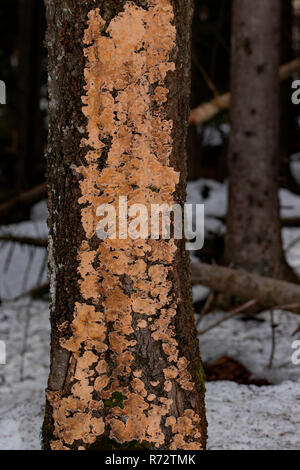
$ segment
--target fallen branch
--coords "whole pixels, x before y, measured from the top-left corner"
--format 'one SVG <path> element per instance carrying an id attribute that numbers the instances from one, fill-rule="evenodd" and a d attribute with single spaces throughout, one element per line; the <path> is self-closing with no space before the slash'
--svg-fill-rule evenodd
<path id="1" fill-rule="evenodd" d="M 30 237 L 26 237 L 14 236 L 10 234 L 5 234 L 7 235 L 0 235 L 0 241 L 10 242 L 14 243 L 18 243 L 22 245 L 28 245 L 38 247 L 47 247 L 47 240 L 45 239 L 34 238 Z"/>
<path id="2" fill-rule="evenodd" d="M 204 123 L 210 120 L 216 116 L 220 112 L 229 109 L 230 103 L 230 93 L 226 93 L 215 98 L 209 102 L 204 103 L 195 109 L 191 110 L 189 122 L 190 125 L 199 125 Z M 297 58 L 292 61 L 281 66 L 279 74 L 280 81 L 283 81 L 290 77 L 291 75 L 300 70 L 300 58 Z"/>
<path id="3" fill-rule="evenodd" d="M 300 225 L 300 216 L 297 216 L 293 217 L 285 217 L 281 218 L 280 222 L 282 227 L 299 227 Z M 225 224 L 226 224 L 226 216 L 210 215 L 209 218 L 218 220 Z"/>
<path id="4" fill-rule="evenodd" d="M 216 292 L 227 293 L 243 301 L 254 299 L 264 308 L 278 308 L 288 310 L 294 313 L 300 314 L 300 286 L 289 282 L 278 280 L 257 275 L 243 271 L 204 263 L 192 263 L 191 267 L 192 273 L 192 283 L 204 285 Z"/>
<path id="5" fill-rule="evenodd" d="M 287 218 L 283 218 L 281 219 L 281 223 L 282 227 L 296 227 L 300 226 L 300 217 L 291 217 Z"/>
<path id="6" fill-rule="evenodd" d="M 211 305 L 215 297 L 215 293 L 213 291 L 207 298 L 203 307 L 200 313 L 196 323 L 196 328 L 199 325 L 202 319 L 206 314 L 210 308 Z"/>
<path id="7" fill-rule="evenodd" d="M 276 332 L 275 330 L 278 326 L 279 325 L 275 323 L 274 318 L 274 311 L 271 307 L 270 312 L 270 324 L 272 333 L 271 336 L 271 348 L 270 357 L 268 365 L 269 370 L 270 369 L 272 368 L 275 354 L 276 344 Z"/>
<path id="8" fill-rule="evenodd" d="M 38 299 L 49 292 L 50 286 L 49 282 L 47 282 L 39 286 L 33 288 L 13 298 L 14 301 L 16 301 L 24 298 L 30 296 L 34 299 Z"/>
<path id="9" fill-rule="evenodd" d="M 30 189 L 22 193 L 8 201 L 0 204 L 0 224 L 3 224 L 9 215 L 13 212 L 23 207 L 29 207 L 43 199 L 47 197 L 47 183 L 43 183 Z"/>
<path id="10" fill-rule="evenodd" d="M 217 97 L 210 101 L 202 104 L 198 107 L 192 110 L 190 114 L 189 123 L 191 125 L 199 125 L 204 123 L 214 118 L 218 114 L 222 111 L 229 109 L 230 103 L 230 93 L 226 93 Z"/>

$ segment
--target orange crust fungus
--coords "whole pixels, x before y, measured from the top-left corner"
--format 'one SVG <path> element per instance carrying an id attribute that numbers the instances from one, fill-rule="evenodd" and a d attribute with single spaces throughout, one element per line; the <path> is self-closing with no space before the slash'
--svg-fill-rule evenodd
<path id="1" fill-rule="evenodd" d="M 73 322 L 62 325 L 62 332 L 67 332 L 59 344 L 71 353 L 70 363 L 75 368 L 67 393 L 48 391 L 47 397 L 53 410 L 54 422 L 54 438 L 51 443 L 51 449 L 87 448 L 103 436 L 121 445 L 132 441 L 147 442 L 153 449 L 201 449 L 200 418 L 194 410 L 184 408 L 184 396 L 198 393 L 189 370 L 189 361 L 181 354 L 175 331 L 175 317 L 180 299 L 169 276 L 173 268 L 177 246 L 174 240 L 108 239 L 96 243 L 97 207 L 108 202 L 117 208 L 119 196 L 127 196 L 129 205 L 142 202 L 149 209 L 151 204 L 172 204 L 179 175 L 170 164 L 173 142 L 172 135 L 173 123 L 167 116 L 168 89 L 165 78 L 175 70 L 172 54 L 176 45 L 176 32 L 173 8 L 170 0 L 149 0 L 147 10 L 128 0 L 123 10 L 107 24 L 97 9 L 90 11 L 84 38 L 86 62 L 84 73 L 86 83 L 82 111 L 87 119 L 86 135 L 80 144 L 87 149 L 86 162 L 76 169 L 80 179 L 81 195 L 80 200 L 82 225 L 85 235 L 78 252 L 78 269 L 81 298 L 76 304 Z"/>

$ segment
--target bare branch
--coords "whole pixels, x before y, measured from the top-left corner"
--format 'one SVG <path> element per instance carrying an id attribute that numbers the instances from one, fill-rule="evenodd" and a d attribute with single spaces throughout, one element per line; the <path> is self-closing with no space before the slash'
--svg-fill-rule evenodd
<path id="1" fill-rule="evenodd" d="M 221 319 L 208 327 L 206 329 L 198 331 L 198 334 L 201 335 L 205 333 L 218 326 L 224 322 L 230 319 L 236 315 L 243 312 L 249 308 L 250 307 L 254 306 L 258 302 L 254 299 L 251 300 L 238 307 Z"/>
<path id="2" fill-rule="evenodd" d="M 225 293 L 229 294 L 243 301 L 247 301 L 251 299 L 256 299 L 258 304 L 264 308 L 280 308 L 300 315 L 300 286 L 294 283 L 274 279 L 257 275 L 240 270 L 203 263 L 192 263 L 191 267 L 192 271 L 192 280 L 194 284 L 197 283 L 210 287 L 213 291 Z"/>
<path id="3" fill-rule="evenodd" d="M 226 93 L 217 97 L 210 101 L 202 104 L 198 107 L 192 110 L 190 114 L 189 125 L 199 125 L 204 123 L 214 118 L 220 112 L 226 110 L 230 107 L 230 93 Z M 300 70 L 300 58 L 297 58 L 292 61 L 281 66 L 279 76 L 281 82 L 287 79 L 296 72 Z"/>
<path id="4" fill-rule="evenodd" d="M 23 207 L 31 207 L 34 203 L 38 202 L 47 196 L 47 183 L 43 183 L 39 185 L 32 188 L 27 191 L 22 193 L 10 200 L 4 203 L 0 204 L 0 223 L 3 224 L 9 215 L 13 212 Z"/>

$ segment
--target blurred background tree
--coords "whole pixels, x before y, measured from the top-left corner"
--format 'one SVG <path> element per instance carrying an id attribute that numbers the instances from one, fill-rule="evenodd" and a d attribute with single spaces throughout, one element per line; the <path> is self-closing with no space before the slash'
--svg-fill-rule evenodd
<path id="1" fill-rule="evenodd" d="M 0 202 L 9 199 L 14 195 L 39 183 L 44 180 L 45 161 L 43 157 L 47 134 L 47 57 L 43 42 L 45 30 L 45 19 L 44 2 L 40 0 L 2 0 L 0 11 L 0 25 L 2 41 L 0 51 L 1 79 L 7 83 L 7 105 L 0 108 Z M 192 108 L 228 91 L 230 87 L 231 8 L 232 0 L 195 0 L 195 10 L 193 26 L 192 65 L 192 91 L 190 104 Z M 188 140 L 189 162 L 189 179 L 208 178 L 223 181 L 227 176 L 227 148 L 229 129 L 229 114 L 225 111 L 203 125 L 190 128 Z M 290 80 L 281 85 L 281 164 L 280 183 L 298 193 L 299 189 L 289 170 L 289 157 L 300 150 L 299 112 L 290 102 Z M 297 56 L 300 48 L 299 31 L 299 1 L 281 0 L 282 6 L 281 47 L 281 63 L 285 63 Z"/>
<path id="2" fill-rule="evenodd" d="M 45 196 L 45 162 L 44 153 L 47 137 L 48 110 L 47 85 L 47 54 L 42 42 L 45 32 L 45 13 L 43 0 L 2 0 L 0 10 L 0 25 L 2 41 L 0 51 L 1 79 L 5 81 L 7 86 L 7 105 L 0 107 L 0 223 L 10 223 L 28 218 L 30 204 Z M 230 91 L 230 74 L 231 60 L 232 0 L 195 0 L 195 11 L 193 25 L 192 56 L 192 89 L 190 103 L 191 110 Z M 229 108 L 197 126 L 190 126 L 187 145 L 189 158 L 188 162 L 189 180 L 206 179 L 222 182 L 228 180 L 228 144 L 230 131 Z M 298 76 L 295 74 L 281 84 L 280 105 L 280 148 L 278 157 L 280 162 L 279 185 L 299 194 L 299 186 L 291 171 L 291 162 L 300 157 L 300 143 L 299 108 L 291 104 L 291 81 Z M 296 0 L 281 0 L 281 10 L 280 63 L 284 64 L 299 56 L 300 50 L 300 2 Z M 213 243 L 210 250 L 210 240 L 207 239 L 202 255 L 207 260 L 221 261 L 224 247 L 223 237 L 219 237 L 217 246 Z M 5 211 L 1 210 L 1 204 L 7 203 Z M 19 194 L 23 195 L 25 190 L 25 196 L 20 203 Z M 28 195 L 27 191 L 41 185 Z"/>
<path id="3" fill-rule="evenodd" d="M 43 45 L 45 30 L 45 14 L 43 0 L 2 0 L 0 10 L 0 22 L 1 38 L 0 59 L 1 79 L 6 82 L 7 104 L 0 107 L 0 202 L 8 200 L 22 192 L 44 181 L 45 177 L 45 167 L 44 150 L 47 138 L 47 117 L 48 113 L 47 90 L 47 60 L 46 51 Z M 8 221 L 16 221 L 28 216 L 28 209 L 22 209 L 15 212 L 9 216 Z"/>

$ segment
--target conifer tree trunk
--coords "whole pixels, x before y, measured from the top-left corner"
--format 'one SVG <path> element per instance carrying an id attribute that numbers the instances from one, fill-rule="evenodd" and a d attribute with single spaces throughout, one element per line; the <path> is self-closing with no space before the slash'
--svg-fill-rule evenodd
<path id="1" fill-rule="evenodd" d="M 49 189 L 49 258 L 52 296 L 51 317 L 52 330 L 51 367 L 47 391 L 47 403 L 43 431 L 43 445 L 45 449 L 204 449 L 206 438 L 203 373 L 193 319 L 188 258 L 183 241 L 143 239 L 99 239 L 96 234 L 98 206 L 107 203 L 117 207 L 120 196 L 127 196 L 129 203 L 183 203 L 185 196 L 186 162 L 185 147 L 189 98 L 191 0 L 113 0 L 56 1 L 46 0 L 48 28 L 50 114 L 49 141 L 47 158 Z"/>
<path id="2" fill-rule="evenodd" d="M 280 49 L 279 45 L 281 0 L 233 0 L 232 64 L 231 85 L 232 94 L 231 109 L 231 127 L 229 166 L 229 203 L 226 242 L 226 261 L 231 264 L 260 274 L 291 279 L 293 276 L 284 259 L 280 229 L 278 191 L 278 167 L 280 147 L 279 140 L 279 83 L 278 76 Z"/>

